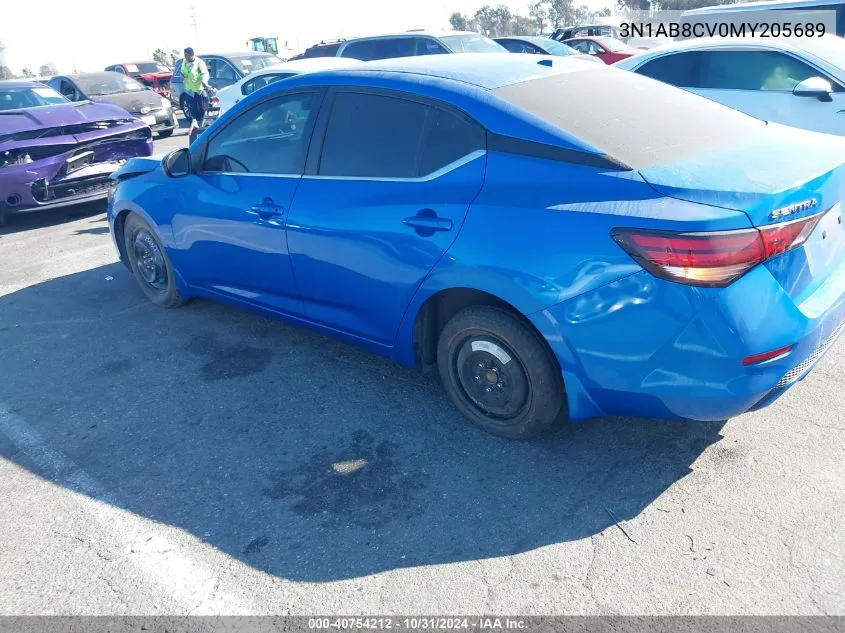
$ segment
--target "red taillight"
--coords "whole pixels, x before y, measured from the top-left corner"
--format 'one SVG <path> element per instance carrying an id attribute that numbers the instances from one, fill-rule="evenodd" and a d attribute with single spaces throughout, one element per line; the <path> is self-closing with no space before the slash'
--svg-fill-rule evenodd
<path id="1" fill-rule="evenodd" d="M 745 366 L 757 364 L 783 356 L 790 352 L 794 346 L 791 344 L 786 346 L 760 354 L 751 355 L 742 360 L 742 364 Z"/>
<path id="2" fill-rule="evenodd" d="M 616 229 L 611 233 L 617 243 L 648 271 L 659 277 L 697 286 L 726 286 L 765 260 L 802 245 L 810 235 L 821 217 L 819 214 L 811 217 L 766 227 L 740 230 L 693 233 L 681 233 L 628 229 Z"/>
<path id="3" fill-rule="evenodd" d="M 217 106 L 219 104 L 219 100 L 218 97 L 215 96 L 211 98 L 211 103 L 213 106 Z"/>

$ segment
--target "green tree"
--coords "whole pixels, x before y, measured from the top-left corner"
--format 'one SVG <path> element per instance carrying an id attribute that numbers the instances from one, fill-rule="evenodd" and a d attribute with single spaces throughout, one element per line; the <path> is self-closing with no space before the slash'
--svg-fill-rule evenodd
<path id="1" fill-rule="evenodd" d="M 450 24 L 454 30 L 464 31 L 468 30 L 467 17 L 459 12 L 455 12 L 450 15 L 449 20 Z"/>
<path id="2" fill-rule="evenodd" d="M 33 78 L 37 75 L 36 74 L 28 68 L 24 68 L 21 73 L 23 78 Z"/>
<path id="3" fill-rule="evenodd" d="M 542 34 L 545 29 L 546 20 L 548 16 L 548 12 L 544 0 L 539 0 L 529 6 L 529 17 L 535 22 L 537 33 Z"/>
<path id="4" fill-rule="evenodd" d="M 44 77 L 53 76 L 58 74 L 58 70 L 56 66 L 53 62 L 47 62 L 39 67 L 39 76 Z"/>
<path id="5" fill-rule="evenodd" d="M 551 24 L 551 28 L 556 29 L 562 26 L 573 23 L 575 19 L 575 11 L 573 5 L 573 0 L 550 0 L 548 4 L 548 18 Z"/>
<path id="6" fill-rule="evenodd" d="M 8 66 L 0 66 L 0 80 L 16 79 L 17 77 L 11 70 Z"/>
<path id="7" fill-rule="evenodd" d="M 169 65 L 170 61 L 169 55 L 161 48 L 157 48 L 153 54 L 153 60 L 161 64 Z"/>
<path id="8" fill-rule="evenodd" d="M 516 16 L 513 21 L 512 26 L 512 34 L 517 35 L 534 35 L 538 34 L 537 23 L 532 17 Z"/>

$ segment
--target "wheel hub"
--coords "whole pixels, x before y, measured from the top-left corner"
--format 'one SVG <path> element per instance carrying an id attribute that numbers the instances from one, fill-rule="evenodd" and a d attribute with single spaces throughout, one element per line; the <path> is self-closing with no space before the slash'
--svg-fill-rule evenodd
<path id="1" fill-rule="evenodd" d="M 462 344 L 456 358 L 456 372 L 460 384 L 469 400 L 487 416 L 507 419 L 518 414 L 526 403 L 528 395 L 528 381 L 522 366 L 505 344 L 496 338 L 470 338 Z"/>
<path id="2" fill-rule="evenodd" d="M 137 232 L 133 244 L 134 255 L 138 271 L 145 283 L 157 290 L 163 290 L 167 284 L 167 270 L 163 254 L 155 239 L 148 230 L 142 229 Z"/>

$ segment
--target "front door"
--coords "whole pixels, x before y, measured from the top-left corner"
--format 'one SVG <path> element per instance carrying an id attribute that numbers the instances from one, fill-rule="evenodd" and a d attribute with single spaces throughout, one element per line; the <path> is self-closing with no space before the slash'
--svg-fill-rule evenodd
<path id="1" fill-rule="evenodd" d="M 845 108 L 845 93 L 835 92 L 830 101 L 823 101 L 815 97 L 793 95 L 794 86 L 806 79 L 818 76 L 828 79 L 823 73 L 799 59 L 780 51 L 760 50 L 738 50 L 734 51 L 708 51 L 700 55 L 701 63 L 699 86 L 692 90 L 701 95 L 767 121 L 828 133 L 845 134 L 845 114 L 838 113 Z"/>
<path id="2" fill-rule="evenodd" d="M 311 174 L 302 178 L 288 221 L 288 240 L 294 271 L 309 319 L 345 332 L 384 345 L 392 344 L 405 308 L 421 282 L 454 241 L 470 204 L 482 186 L 485 170 L 485 133 L 477 124 L 451 110 L 387 93 L 339 91 L 335 94 L 322 143 L 322 152 Z"/>
<path id="3" fill-rule="evenodd" d="M 240 114 L 209 139 L 197 173 L 188 177 L 190 186 L 180 183 L 178 196 L 184 197 L 174 207 L 185 210 L 174 215 L 172 222 L 175 264 L 190 285 L 285 313 L 301 314 L 301 304 L 292 273 L 285 232 L 285 224 L 293 196 L 300 181 L 311 130 L 322 95 L 318 90 L 288 94 L 263 100 Z"/>

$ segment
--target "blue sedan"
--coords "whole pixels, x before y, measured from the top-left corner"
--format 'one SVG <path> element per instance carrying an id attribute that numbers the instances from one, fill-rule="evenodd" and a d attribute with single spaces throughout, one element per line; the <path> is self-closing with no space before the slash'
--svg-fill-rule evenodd
<path id="1" fill-rule="evenodd" d="M 116 247 L 146 296 L 161 307 L 177 307 L 193 296 L 225 301 L 299 323 L 425 371 L 437 371 L 453 404 L 475 425 L 511 439 L 529 437 L 566 415 L 573 420 L 616 414 L 720 421 L 772 402 L 810 371 L 845 328 L 845 155 L 841 139 L 763 122 L 677 88 L 625 71 L 567 58 L 480 54 L 397 59 L 295 77 L 266 86 L 225 113 L 196 142 L 161 159 L 139 158 L 127 162 L 113 178 L 108 215 Z"/>

